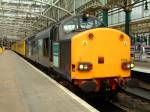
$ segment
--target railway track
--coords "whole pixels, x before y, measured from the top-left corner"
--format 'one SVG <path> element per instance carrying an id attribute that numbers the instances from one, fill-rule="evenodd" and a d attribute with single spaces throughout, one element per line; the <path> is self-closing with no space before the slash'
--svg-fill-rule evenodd
<path id="1" fill-rule="evenodd" d="M 132 77 L 130 81 L 128 82 L 128 86 L 125 91 L 120 92 L 117 96 L 116 99 L 112 101 L 112 103 L 121 108 L 127 111 L 128 112 L 150 112 L 150 84 L 146 82 L 147 83 L 143 82 L 146 80 L 140 80 L 139 74 L 136 75 L 138 75 L 138 79 L 137 77 Z M 135 73 L 134 76 L 136 76 Z"/>
<path id="2" fill-rule="evenodd" d="M 150 112 L 150 106 L 149 108 L 150 102 L 150 101 L 146 100 L 146 99 L 141 97 L 137 95 L 132 94 L 128 92 L 120 92 L 119 94 L 118 92 L 117 98 L 112 101 L 113 104 L 123 109 L 127 112 Z"/>
<path id="3" fill-rule="evenodd" d="M 144 100 L 150 102 L 150 91 L 146 90 L 143 88 L 133 88 L 135 89 L 131 88 L 127 88 L 126 92 L 125 90 L 124 92 L 129 95 L 131 95 L 137 97 L 142 100 Z"/>
<path id="4" fill-rule="evenodd" d="M 58 73 L 52 73 L 54 72 L 50 71 L 46 68 L 40 65 L 29 60 L 27 60 L 31 63 L 36 67 L 42 71 L 55 80 L 59 83 L 64 86 L 77 95 L 88 103 L 101 112 L 150 112 L 150 108 L 149 107 L 150 103 L 149 100 L 147 100 L 137 95 L 135 95 L 131 93 L 126 91 L 122 92 L 119 93 L 113 100 L 109 101 L 102 100 L 98 97 L 97 96 L 89 97 L 82 93 L 80 93 L 78 89 L 71 86 L 71 84 L 61 78 L 56 74 Z M 51 75 L 54 74 L 56 75 Z M 89 96 L 91 96 L 90 94 Z"/>
<path id="5" fill-rule="evenodd" d="M 96 96 L 93 96 L 82 93 L 80 91 L 78 88 L 72 86 L 72 84 L 65 80 L 61 78 L 57 75 L 58 74 L 52 71 L 50 71 L 46 68 L 30 60 L 26 59 L 29 62 L 37 68 L 44 72 L 45 73 L 56 81 L 60 84 L 64 86 L 71 91 L 77 95 L 85 101 L 101 112 L 126 112 L 123 109 L 117 106 L 110 102 L 103 100 L 100 98 Z M 53 74 L 55 75 L 52 75 Z"/>
<path id="6" fill-rule="evenodd" d="M 134 79 L 135 78 L 139 80 L 147 83 L 150 84 L 150 74 L 136 71 L 131 70 L 133 71 L 131 71 L 131 75 Z"/>

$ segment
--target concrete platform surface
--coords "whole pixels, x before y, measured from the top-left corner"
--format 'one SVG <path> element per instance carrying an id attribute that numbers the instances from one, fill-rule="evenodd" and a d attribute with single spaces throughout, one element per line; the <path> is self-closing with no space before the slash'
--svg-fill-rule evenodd
<path id="1" fill-rule="evenodd" d="M 150 69 L 150 61 L 147 61 L 143 62 L 145 61 L 141 62 L 143 61 L 139 62 L 141 61 L 137 62 L 136 61 L 134 62 L 136 67 L 140 67 L 148 69 Z"/>
<path id="2" fill-rule="evenodd" d="M 134 71 L 141 72 L 145 73 L 150 74 L 150 68 L 149 68 L 138 66 L 134 67 L 132 70 Z"/>
<path id="3" fill-rule="evenodd" d="M 132 56 L 132 61 L 134 62 L 135 66 L 136 67 L 132 70 L 140 72 L 150 73 L 150 54 L 148 58 L 147 56 L 146 58 L 142 60 L 143 59 L 139 60 L 141 59 L 135 60 Z"/>
<path id="4" fill-rule="evenodd" d="M 52 79 L 51 79 L 28 63 L 19 56 L 18 55 L 11 51 L 6 51 L 2 54 L 0 54 L 0 112 L 97 112 L 97 110 L 66 89 L 60 85 Z"/>
<path id="5" fill-rule="evenodd" d="M 148 59 L 145 61 L 134 61 L 135 66 L 136 67 L 132 69 L 135 71 L 140 72 L 149 73 L 150 75 L 150 58 L 146 58 Z"/>

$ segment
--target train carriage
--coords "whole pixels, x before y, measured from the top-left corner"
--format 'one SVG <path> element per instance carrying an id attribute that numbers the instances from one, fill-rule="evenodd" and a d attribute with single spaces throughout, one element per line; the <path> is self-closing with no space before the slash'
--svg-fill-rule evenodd
<path id="1" fill-rule="evenodd" d="M 120 31 L 113 29 L 108 28 L 104 28 L 103 24 L 98 18 L 90 16 L 82 15 L 77 15 L 79 16 L 74 16 L 67 18 L 64 20 L 52 25 L 48 28 L 42 31 L 37 34 L 26 40 L 26 44 L 29 52 L 26 52 L 26 56 L 32 60 L 38 63 L 47 67 L 51 68 L 57 72 L 64 78 L 76 85 L 84 91 L 87 92 L 95 92 L 102 91 L 102 88 L 112 91 L 117 90 L 117 86 L 125 86 L 123 85 L 126 81 L 126 78 L 130 77 L 130 69 L 134 66 L 131 61 L 130 56 L 130 39 L 127 35 Z"/>
<path id="2" fill-rule="evenodd" d="M 22 41 L 13 42 L 12 46 L 11 44 L 11 49 L 24 57 L 26 56 L 26 40 L 20 40 Z"/>
<path id="3" fill-rule="evenodd" d="M 50 33 L 50 28 L 47 29 L 42 31 L 38 33 L 34 36 L 30 37 L 32 38 L 27 39 L 27 49 L 28 47 L 27 57 L 32 60 L 46 67 L 49 67 L 49 52 L 50 48 L 49 50 Z"/>

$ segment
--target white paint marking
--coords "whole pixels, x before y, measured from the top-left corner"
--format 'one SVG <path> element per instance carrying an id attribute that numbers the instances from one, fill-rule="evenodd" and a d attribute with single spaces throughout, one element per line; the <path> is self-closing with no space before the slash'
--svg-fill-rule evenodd
<path id="1" fill-rule="evenodd" d="M 24 59 L 18 55 L 14 52 L 12 53 L 14 53 L 23 61 L 30 66 L 35 70 L 41 74 L 42 74 L 42 76 L 46 78 L 53 83 L 58 87 L 61 89 L 75 100 L 77 101 L 86 108 L 92 112 L 99 112 L 99 111 L 90 105 L 79 97 L 74 94 L 64 87 L 54 80 L 38 69 Z"/>

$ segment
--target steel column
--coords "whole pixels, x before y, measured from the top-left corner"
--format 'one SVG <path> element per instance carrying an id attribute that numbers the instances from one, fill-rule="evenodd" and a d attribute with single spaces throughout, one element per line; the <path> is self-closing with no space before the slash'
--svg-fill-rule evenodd
<path id="1" fill-rule="evenodd" d="M 125 32 L 129 37 L 130 35 L 131 30 L 130 32 L 130 27 L 131 15 L 131 10 L 125 10 Z"/>
<path id="2" fill-rule="evenodd" d="M 103 9 L 103 21 L 105 26 L 108 26 L 108 9 Z"/>

